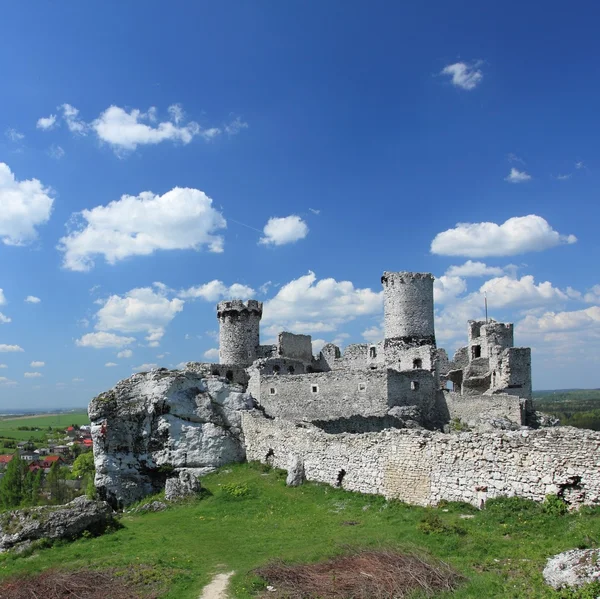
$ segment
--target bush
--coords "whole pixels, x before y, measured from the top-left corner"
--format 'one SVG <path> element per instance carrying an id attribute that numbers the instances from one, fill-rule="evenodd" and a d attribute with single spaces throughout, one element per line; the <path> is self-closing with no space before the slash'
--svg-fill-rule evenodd
<path id="1" fill-rule="evenodd" d="M 232 483 L 223 485 L 221 489 L 221 496 L 227 499 L 242 499 L 251 496 L 251 490 L 247 484 L 236 484 Z"/>
<path id="2" fill-rule="evenodd" d="M 530 517 L 541 513 L 542 509 L 541 505 L 531 500 L 515 496 L 511 497 L 505 497 L 503 496 L 490 499 L 486 502 L 485 507 L 486 511 L 501 517 L 508 518 L 518 516 L 526 516 Z"/>
<path id="3" fill-rule="evenodd" d="M 425 515 L 417 525 L 418 530 L 426 534 L 457 534 L 462 535 L 466 534 L 466 530 L 456 525 L 452 524 L 451 525 L 447 524 L 436 514 L 432 512 L 427 512 Z"/>
<path id="4" fill-rule="evenodd" d="M 556 516 L 560 516 L 565 515 L 568 511 L 568 506 L 564 499 L 556 495 L 547 495 L 543 503 L 543 508 L 545 513 Z"/>

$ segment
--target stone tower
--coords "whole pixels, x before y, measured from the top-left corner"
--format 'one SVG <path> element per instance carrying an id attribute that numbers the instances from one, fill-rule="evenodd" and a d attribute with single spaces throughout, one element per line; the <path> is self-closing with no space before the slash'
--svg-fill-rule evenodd
<path id="1" fill-rule="evenodd" d="M 219 360 L 221 364 L 229 364 L 243 366 L 250 366 L 256 359 L 259 346 L 259 328 L 263 306 L 262 302 L 251 300 L 244 302 L 240 300 L 230 300 L 217 303 L 217 316 L 220 326 L 219 339 L 220 343 Z"/>
<path id="2" fill-rule="evenodd" d="M 434 276 L 429 273 L 399 272 L 391 272 L 385 271 L 381 279 L 384 290 L 384 315 L 385 339 L 401 339 L 409 344 L 414 342 L 435 344 L 433 286 Z"/>

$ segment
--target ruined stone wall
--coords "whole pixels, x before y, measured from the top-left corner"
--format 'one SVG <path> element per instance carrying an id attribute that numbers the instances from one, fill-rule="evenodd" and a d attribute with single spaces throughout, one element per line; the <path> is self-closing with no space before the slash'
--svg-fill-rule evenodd
<path id="1" fill-rule="evenodd" d="M 484 417 L 486 420 L 497 419 L 507 419 L 519 425 L 526 425 L 526 408 L 525 401 L 516 396 L 504 394 L 484 395 L 462 395 L 458 393 L 445 391 L 444 396 L 450 419 L 451 420 L 457 419 L 470 426 L 478 426 Z"/>
<path id="2" fill-rule="evenodd" d="M 532 399 L 531 362 L 531 348 L 518 348 L 510 347 L 499 354 L 494 354 L 490 360 L 490 367 L 492 371 L 491 380 L 491 386 L 492 390 L 500 390 L 504 393 L 516 395 L 529 399 Z"/>
<path id="3" fill-rule="evenodd" d="M 481 328 L 481 334 L 486 340 L 487 348 L 496 347 L 501 348 L 501 351 L 514 346 L 514 328 L 512 323 L 503 323 L 494 321 L 483 325 Z M 489 358 L 489 349 L 487 354 Z"/>
<path id="4" fill-rule="evenodd" d="M 430 344 L 408 343 L 401 339 L 386 339 L 384 344 L 385 362 L 388 367 L 397 370 L 426 369 L 431 371 L 435 371 L 436 351 L 435 346 Z"/>
<path id="5" fill-rule="evenodd" d="M 517 495 L 541 502 L 547 494 L 561 493 L 569 503 L 596 505 L 600 503 L 600 432 L 563 427 L 530 431 L 447 434 L 405 429 L 391 429 L 376 433 L 331 435 L 309 425 L 301 428 L 291 423 L 280 420 L 268 420 L 261 416 L 247 413 L 242 418 L 248 460 L 270 461 L 276 467 L 286 469 L 291 455 L 303 460 L 307 479 L 335 485 L 341 480 L 340 486 L 348 490 L 381 495 L 420 505 L 431 505 L 443 500 L 468 502 L 477 506 L 491 497 Z"/>
<path id="6" fill-rule="evenodd" d="M 329 420 L 357 415 L 382 416 L 388 411 L 387 371 L 374 371 L 337 370 L 332 372 L 293 375 L 261 375 L 260 380 L 260 404 L 269 416 L 281 417 L 293 420 Z"/>
<path id="7" fill-rule="evenodd" d="M 277 350 L 278 356 L 293 359 L 299 360 L 307 364 L 311 363 L 313 359 L 311 336 L 307 335 L 294 334 L 287 332 L 280 332 L 278 338 Z"/>
<path id="8" fill-rule="evenodd" d="M 384 318 L 385 338 L 426 338 L 434 340 L 433 277 L 430 273 L 390 272 L 385 271 L 381 279 L 384 291 Z"/>

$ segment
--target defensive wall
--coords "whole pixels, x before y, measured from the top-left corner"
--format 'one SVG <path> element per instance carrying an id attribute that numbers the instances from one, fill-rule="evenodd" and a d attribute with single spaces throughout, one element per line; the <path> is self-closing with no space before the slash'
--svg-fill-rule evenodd
<path id="1" fill-rule="evenodd" d="M 549 494 L 557 494 L 574 506 L 600 504 L 600 432 L 565 427 L 491 433 L 474 433 L 446 434 L 420 430 L 388 429 L 381 432 L 358 434 L 329 434 L 311 425 L 294 424 L 280 419 L 270 420 L 257 413 L 243 413 L 242 421 L 247 457 L 286 470 L 295 459 L 303 460 L 306 478 L 357 492 L 376 494 L 418 505 L 435 505 L 442 500 L 467 502 L 479 507 L 491 497 L 516 495 L 541 502 Z"/>

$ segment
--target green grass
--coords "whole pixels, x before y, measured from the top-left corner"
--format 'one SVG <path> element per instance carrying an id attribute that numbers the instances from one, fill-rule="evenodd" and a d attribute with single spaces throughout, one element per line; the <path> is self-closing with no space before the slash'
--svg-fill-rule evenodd
<path id="1" fill-rule="evenodd" d="M 0 419 L 0 438 L 7 438 L 14 439 L 18 441 L 25 441 L 31 439 L 43 440 L 46 436 L 48 427 L 57 428 L 65 428 L 71 425 L 80 425 L 89 424 L 89 418 L 86 411 L 78 412 L 40 415 L 32 417 L 4 418 Z M 41 431 L 34 431 L 18 430 L 19 427 L 41 428 Z"/>
<path id="2" fill-rule="evenodd" d="M 541 572 L 548 556 L 571 548 L 594 546 L 600 539 L 600 509 L 559 516 L 547 513 L 542 505 L 520 500 L 497 501 L 481 512 L 468 505 L 450 504 L 434 509 L 414 507 L 379 497 L 346 492 L 323 485 L 309 484 L 296 488 L 286 488 L 284 474 L 247 463 L 228 467 L 203 479 L 203 484 L 213 495 L 162 512 L 122 515 L 122 529 L 100 537 L 83 539 L 41 550 L 26 558 L 0 554 L 0 577 L 20 572 L 34 573 L 52 566 L 73 568 L 121 566 L 140 564 L 159 569 L 172 568 L 175 574 L 165 599 L 196 599 L 215 572 L 236 570 L 231 586 L 233 597 L 248 599 L 256 589 L 257 580 L 250 571 L 274 558 L 296 561 L 315 561 L 338 554 L 348 547 L 393 547 L 410 550 L 416 548 L 448 562 L 468 579 L 464 586 L 452 594 L 439 597 L 468 598 L 483 597 L 540 599 L 566 597 L 550 590 L 543 583 Z M 460 514 L 474 515 L 473 519 L 461 519 Z"/>

